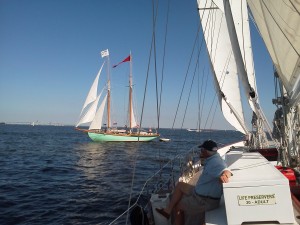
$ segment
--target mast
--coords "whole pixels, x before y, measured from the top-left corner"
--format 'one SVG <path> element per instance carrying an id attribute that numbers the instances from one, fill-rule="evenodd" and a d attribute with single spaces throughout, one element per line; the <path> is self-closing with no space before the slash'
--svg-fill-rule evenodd
<path id="1" fill-rule="evenodd" d="M 110 85 L 110 64 L 109 53 L 107 56 L 107 128 L 110 128 L 110 116 L 111 112 L 110 109 L 111 107 L 110 102 L 111 102 L 110 98 L 110 94 L 111 90 L 109 89 L 111 88 Z"/>
<path id="2" fill-rule="evenodd" d="M 130 58 L 130 65 L 129 80 L 129 126 L 131 130 L 132 128 L 132 111 L 133 107 L 132 100 L 132 60 L 131 51 L 129 56 Z"/>

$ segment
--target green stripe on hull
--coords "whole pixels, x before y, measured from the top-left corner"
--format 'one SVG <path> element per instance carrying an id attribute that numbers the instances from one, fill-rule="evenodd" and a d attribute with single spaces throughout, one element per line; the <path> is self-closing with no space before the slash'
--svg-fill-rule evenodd
<path id="1" fill-rule="evenodd" d="M 121 135 L 113 135 L 109 134 L 93 133 L 89 132 L 88 134 L 91 139 L 96 142 L 138 142 L 136 141 L 145 142 L 152 141 L 158 137 L 158 135 L 156 136 L 151 135 L 147 136 L 143 136 L 137 137 L 139 136 Z"/>

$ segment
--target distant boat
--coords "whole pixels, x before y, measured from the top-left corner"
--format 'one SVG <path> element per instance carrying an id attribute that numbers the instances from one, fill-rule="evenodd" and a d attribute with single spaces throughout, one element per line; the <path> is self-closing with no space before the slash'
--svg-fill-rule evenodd
<path id="1" fill-rule="evenodd" d="M 87 132 L 89 137 L 94 141 L 105 142 L 138 142 L 136 141 L 144 142 L 151 141 L 160 136 L 157 132 L 143 131 L 139 126 L 135 118 L 135 114 L 133 108 L 133 102 L 132 97 L 133 93 L 132 74 L 132 58 L 131 53 L 129 56 L 119 63 L 113 66 L 113 68 L 124 62 L 130 62 L 129 87 L 129 100 L 128 119 L 129 123 L 124 129 L 120 129 L 111 126 L 111 118 L 110 99 L 111 101 L 110 79 L 109 72 L 108 75 L 108 79 L 106 85 L 107 92 L 97 110 L 98 103 L 101 97 L 102 90 L 100 94 L 97 94 L 97 88 L 100 75 L 105 62 L 102 65 L 94 81 L 84 104 L 83 108 L 81 112 L 80 121 L 76 124 L 76 129 L 85 132 Z M 108 49 L 101 52 L 102 58 L 106 57 L 107 60 L 108 72 L 110 67 L 109 62 L 109 54 Z M 102 128 L 102 123 L 105 106 L 106 108 L 107 116 L 107 120 L 104 128 Z M 78 128 L 79 125 L 89 122 L 91 122 L 88 130 Z"/>
<path id="2" fill-rule="evenodd" d="M 164 142 L 169 142 L 171 140 L 167 138 L 160 138 L 159 141 Z"/>
<path id="3" fill-rule="evenodd" d="M 35 126 L 38 125 L 38 121 L 33 121 L 31 124 L 31 126 Z"/>
<path id="4" fill-rule="evenodd" d="M 197 132 L 201 132 L 203 130 L 199 129 L 186 129 L 189 131 Z"/>

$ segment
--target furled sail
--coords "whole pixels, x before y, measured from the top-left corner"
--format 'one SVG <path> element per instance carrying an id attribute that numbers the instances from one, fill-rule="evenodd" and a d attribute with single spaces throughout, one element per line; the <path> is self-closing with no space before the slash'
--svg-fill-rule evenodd
<path id="1" fill-rule="evenodd" d="M 292 105 L 300 102 L 300 77 L 299 79 L 300 71 L 300 16 L 299 18 L 300 5 L 299 1 L 281 0 L 266 0 L 262 1 L 254 0 L 247 0 L 249 6 L 258 28 L 267 48 L 281 80 L 290 98 L 291 107 Z"/>
<path id="2" fill-rule="evenodd" d="M 96 113 L 92 122 L 89 128 L 90 129 L 99 129 L 99 130 L 101 129 L 103 116 L 104 111 L 107 98 L 107 94 L 106 94 L 99 108 Z"/>
<path id="3" fill-rule="evenodd" d="M 91 103 L 96 100 L 97 96 L 98 83 L 101 72 L 105 62 L 104 62 L 98 72 L 94 81 L 86 98 L 85 102 L 81 111 L 80 116 L 80 118 L 82 114 L 86 107 Z"/>
<path id="4" fill-rule="evenodd" d="M 224 11 L 223 1 L 218 1 L 206 0 L 208 1 L 198 0 L 199 12 L 205 40 L 215 80 L 215 85 L 219 98 L 220 105 L 224 116 L 228 122 L 238 130 L 244 134 L 248 132 L 248 129 L 246 128 L 241 100 L 238 75 L 236 62 L 234 58 L 233 51 L 228 32 Z"/>

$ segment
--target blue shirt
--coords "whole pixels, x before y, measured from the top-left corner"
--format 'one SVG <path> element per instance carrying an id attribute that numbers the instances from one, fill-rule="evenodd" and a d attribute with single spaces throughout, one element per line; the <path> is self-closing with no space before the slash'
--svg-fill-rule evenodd
<path id="1" fill-rule="evenodd" d="M 204 167 L 201 175 L 195 187 L 195 190 L 196 194 L 217 198 L 221 197 L 223 193 L 223 189 L 221 181 L 219 179 L 222 173 L 227 167 L 224 161 L 219 154 L 220 153 L 216 153 L 205 160 L 204 165 Z"/>

